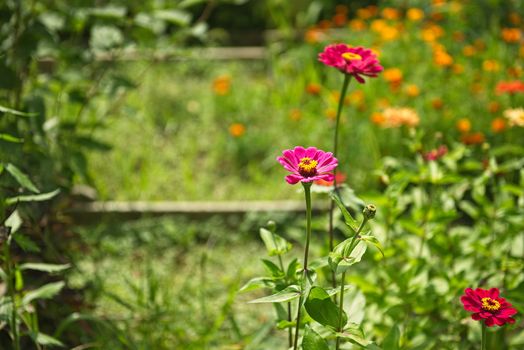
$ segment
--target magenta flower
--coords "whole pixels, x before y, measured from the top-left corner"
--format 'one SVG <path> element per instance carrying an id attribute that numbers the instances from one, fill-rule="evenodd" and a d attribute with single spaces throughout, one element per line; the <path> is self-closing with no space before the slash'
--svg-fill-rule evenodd
<path id="1" fill-rule="evenodd" d="M 380 65 L 376 55 L 372 51 L 372 50 L 361 47 L 351 47 L 345 44 L 334 44 L 326 47 L 322 53 L 319 53 L 318 60 L 326 65 L 334 67 L 340 70 L 342 72 L 354 76 L 359 83 L 364 83 L 365 81 L 362 76 L 377 77 L 379 73 L 383 71 L 383 67 Z"/>
<path id="2" fill-rule="evenodd" d="M 463 303 L 464 309 L 473 313 L 471 316 L 473 320 L 483 320 L 486 326 L 491 327 L 496 325 L 501 326 L 507 323 L 513 324 L 516 320 L 511 317 L 517 313 L 517 310 L 512 307 L 512 305 L 499 295 L 499 289 L 493 288 L 486 290 L 479 288 L 475 289 L 467 288 L 464 295 L 461 298 L 461 302 Z"/>
<path id="3" fill-rule="evenodd" d="M 286 150 L 282 152 L 283 156 L 276 158 L 284 168 L 292 173 L 292 174 L 286 176 L 286 181 L 290 184 L 295 184 L 299 182 L 307 183 L 319 180 L 330 181 L 334 181 L 334 176 L 331 172 L 338 164 L 338 162 L 331 152 L 325 152 L 314 147 L 310 147 L 306 149 L 300 146 L 296 146 L 293 150 Z"/>

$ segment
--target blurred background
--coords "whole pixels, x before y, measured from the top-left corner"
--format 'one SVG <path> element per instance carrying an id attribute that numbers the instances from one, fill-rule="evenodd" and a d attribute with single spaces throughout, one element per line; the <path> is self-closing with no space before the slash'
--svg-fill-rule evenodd
<path id="1" fill-rule="evenodd" d="M 400 325 L 402 349 L 474 349 L 479 337 L 457 300 L 466 286 L 499 285 L 522 313 L 524 309 L 524 188 L 523 29 L 524 3 L 517 0 L 350 1 L 320 0 L 128 0 L 1 0 L 0 5 L 0 143 L 3 216 L 19 223 L 12 247 L 13 267 L 25 261 L 70 264 L 66 270 L 49 275 L 32 270 L 15 289 L 20 297 L 44 283 L 63 281 L 61 289 L 21 310 L 22 348 L 60 346 L 35 335 L 41 331 L 68 348 L 137 349 L 269 349 L 285 347 L 287 334 L 274 330 L 274 309 L 245 303 L 265 293 L 238 294 L 244 282 L 265 270 L 258 258 L 266 253 L 257 231 L 271 219 L 277 222 L 279 232 L 301 249 L 303 212 L 282 210 L 278 203 L 271 210 L 251 211 L 249 201 L 302 200 L 302 194 L 284 181 L 285 173 L 275 159 L 283 150 L 300 145 L 332 150 L 335 116 L 343 75 L 317 61 L 317 54 L 332 42 L 372 48 L 386 70 L 377 78 L 362 84 L 351 81 L 342 117 L 339 168 L 355 213 L 363 201 L 375 203 L 380 209 L 374 227 L 385 248 L 385 260 L 373 250 L 349 282 L 356 286 L 349 298 L 353 317 L 379 345 L 395 323 Z M 518 317 L 516 325 L 492 335 L 494 349 L 518 349 L 524 347 L 523 320 Z M 327 253 L 323 247 L 328 214 L 318 212 L 314 224 L 317 257 Z M 197 202 L 196 210 L 147 209 L 160 201 Z M 0 309 L 0 347 L 9 349 L 8 309 Z M 103 202 L 142 203 L 141 209 L 111 211 Z M 223 213 L 221 202 L 241 201 L 246 210 Z M 327 200 L 325 183 L 315 185 L 316 201 Z M 0 291 L 5 301 L 10 284 L 5 280 Z M 211 201 L 215 211 L 197 210 Z M 337 233 L 339 240 L 345 236 L 341 220 Z"/>

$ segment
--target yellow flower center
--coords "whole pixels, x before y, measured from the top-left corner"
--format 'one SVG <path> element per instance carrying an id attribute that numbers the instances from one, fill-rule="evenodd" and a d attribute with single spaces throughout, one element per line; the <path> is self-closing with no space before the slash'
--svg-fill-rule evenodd
<path id="1" fill-rule="evenodd" d="M 486 297 L 481 299 L 482 305 L 482 309 L 489 311 L 496 311 L 500 309 L 500 304 L 498 301 L 488 297 Z"/>
<path id="2" fill-rule="evenodd" d="M 316 175 L 317 171 L 316 167 L 317 167 L 318 163 L 317 161 L 312 159 L 308 157 L 303 157 L 300 161 L 298 165 L 298 169 L 300 174 L 305 177 L 310 177 Z"/>
<path id="3" fill-rule="evenodd" d="M 346 52 L 342 54 L 342 57 L 347 61 L 358 60 L 362 60 L 362 57 L 359 55 L 355 53 L 350 52 Z"/>

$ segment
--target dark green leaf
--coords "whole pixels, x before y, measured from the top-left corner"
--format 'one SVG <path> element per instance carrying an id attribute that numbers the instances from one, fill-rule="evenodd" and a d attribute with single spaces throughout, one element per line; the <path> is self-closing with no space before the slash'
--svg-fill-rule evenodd
<path id="1" fill-rule="evenodd" d="M 327 343 L 321 336 L 308 326 L 306 326 L 304 335 L 302 343 L 302 349 L 305 350 L 329 350 L 329 348 Z"/>
<path id="2" fill-rule="evenodd" d="M 382 346 L 384 349 L 393 350 L 399 350 L 400 332 L 398 325 L 394 325 L 384 339 Z"/>
<path id="3" fill-rule="evenodd" d="M 304 305 L 305 309 L 312 319 L 325 326 L 329 326 L 335 329 L 338 329 L 340 325 L 343 326 L 347 323 L 347 317 L 344 311 L 342 314 L 342 319 L 340 323 L 339 307 L 332 301 L 330 296 L 323 288 L 315 286 L 311 288 L 311 289 Z"/>

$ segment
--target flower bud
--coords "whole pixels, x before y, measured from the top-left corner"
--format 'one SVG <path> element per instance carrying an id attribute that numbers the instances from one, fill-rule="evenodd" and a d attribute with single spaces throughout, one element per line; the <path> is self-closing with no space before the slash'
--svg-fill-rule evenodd
<path id="1" fill-rule="evenodd" d="M 367 204 L 363 211 L 363 214 L 366 220 L 370 220 L 374 218 L 377 210 L 376 206 L 372 204 Z"/>
<path id="2" fill-rule="evenodd" d="M 273 220 L 269 220 L 267 223 L 267 226 L 268 230 L 274 233 L 276 232 L 276 224 Z"/>

